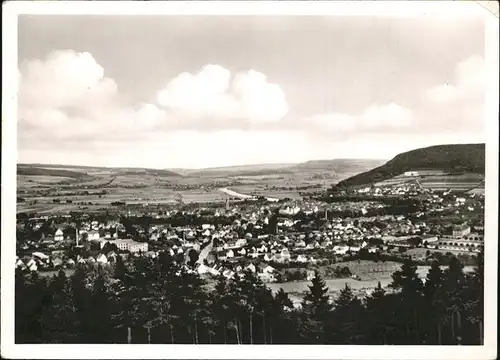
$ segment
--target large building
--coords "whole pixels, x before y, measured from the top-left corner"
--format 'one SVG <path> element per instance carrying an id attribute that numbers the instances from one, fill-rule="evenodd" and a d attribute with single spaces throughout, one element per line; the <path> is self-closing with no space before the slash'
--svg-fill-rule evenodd
<path id="1" fill-rule="evenodd" d="M 471 227 L 465 224 L 460 224 L 462 225 L 457 225 L 453 227 L 452 232 L 452 236 L 456 238 L 462 238 L 470 234 L 471 232 Z"/>
<path id="2" fill-rule="evenodd" d="M 125 251 L 129 251 L 133 253 L 140 252 L 147 252 L 148 250 L 148 243 L 142 242 L 138 242 L 131 239 L 113 239 L 115 240 L 107 239 L 100 239 L 101 248 L 103 248 L 106 243 L 115 244 L 119 250 Z"/>
<path id="3" fill-rule="evenodd" d="M 471 233 L 470 227 L 465 225 L 460 225 L 454 227 L 452 231 L 452 235 L 442 235 L 439 239 L 438 243 L 438 247 L 442 249 L 455 250 L 467 250 L 477 252 L 481 251 L 481 249 L 484 245 L 484 235 L 476 233 Z"/>

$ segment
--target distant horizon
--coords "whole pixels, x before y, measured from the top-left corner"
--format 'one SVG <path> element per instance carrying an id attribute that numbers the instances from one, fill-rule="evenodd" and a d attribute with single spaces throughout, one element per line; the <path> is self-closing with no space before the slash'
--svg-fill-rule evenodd
<path id="1" fill-rule="evenodd" d="M 271 162 L 239 164 L 234 164 L 218 166 L 202 167 L 146 167 L 122 165 L 117 166 L 113 165 L 97 165 L 79 164 L 61 163 L 21 162 L 17 162 L 17 165 L 40 166 L 56 166 L 61 167 L 65 166 L 74 167 L 97 168 L 111 168 L 109 169 L 117 168 L 167 170 L 173 171 L 178 170 L 213 170 L 227 168 L 261 166 L 277 166 L 281 165 L 286 166 L 291 166 L 309 162 L 324 161 L 346 160 L 371 161 L 383 161 L 387 162 L 402 153 L 399 153 L 389 158 L 374 158 L 362 157 L 358 158 L 340 157 L 330 158 L 312 159 L 294 162 Z M 438 146 L 455 145 L 485 145 L 485 142 L 470 142 L 472 143 L 454 144 L 448 143 L 440 144 L 436 144 L 419 148 L 408 150 L 409 151 L 434 147 Z"/>
<path id="2" fill-rule="evenodd" d="M 363 158 L 349 158 L 341 157 L 343 158 L 321 159 L 316 159 L 294 162 L 274 162 L 260 163 L 238 164 L 208 167 L 169 167 L 163 168 L 132 166 L 117 166 L 109 165 L 105 166 L 95 165 L 74 164 L 66 163 L 56 163 L 18 162 L 17 165 L 32 166 L 54 166 L 61 167 L 66 166 L 71 167 L 94 168 L 105 168 L 114 169 L 118 168 L 131 169 L 141 169 L 164 170 L 170 171 L 181 170 L 211 170 L 238 167 L 242 167 L 284 165 L 288 165 L 292 166 L 309 162 L 320 161 L 350 160 L 379 161 L 388 161 L 391 159 Z"/>

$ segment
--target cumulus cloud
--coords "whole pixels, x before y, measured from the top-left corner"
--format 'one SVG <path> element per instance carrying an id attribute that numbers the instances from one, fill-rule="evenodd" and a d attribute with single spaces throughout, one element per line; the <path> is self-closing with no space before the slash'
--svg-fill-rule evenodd
<path id="1" fill-rule="evenodd" d="M 137 130 L 145 130 L 153 128 L 166 116 L 164 111 L 152 104 L 143 104 L 133 105 L 125 104 L 121 101 L 116 84 L 112 79 L 105 77 L 104 70 L 88 52 L 79 53 L 70 50 L 53 52 L 44 60 L 25 61 L 19 74 L 20 85 L 19 90 L 19 121 L 22 129 L 32 128 L 21 135 L 35 134 L 40 138 L 46 137 L 61 138 L 103 137 L 124 136 L 137 134 Z"/>
<path id="2" fill-rule="evenodd" d="M 411 110 L 394 103 L 379 105 L 371 105 L 362 112 L 358 114 L 330 113 L 314 115 L 305 119 L 304 122 L 311 131 L 316 131 L 337 132 L 343 134 L 347 134 L 357 132 L 361 132 L 381 130 L 388 130 L 406 128 L 413 124 L 413 115 Z"/>
<path id="3" fill-rule="evenodd" d="M 453 81 L 443 84 L 437 85 L 429 89 L 426 93 L 426 97 L 433 102 L 438 103 L 448 104 L 452 102 L 475 99 L 484 95 L 487 78 L 487 73 L 484 59 L 480 56 L 474 55 L 458 64 Z"/>
<path id="4" fill-rule="evenodd" d="M 229 126 L 236 126 L 242 122 L 253 124 L 270 123 L 279 121 L 288 113 L 288 107 L 283 90 L 277 85 L 269 82 L 264 74 L 253 70 L 243 73 L 236 74 L 232 80 L 230 71 L 218 65 L 206 65 L 197 74 L 181 73 L 169 82 L 158 94 L 157 100 L 159 104 L 184 122 L 198 122 L 206 120 L 225 123 Z M 231 125 L 230 121 L 239 121 Z"/>
<path id="5" fill-rule="evenodd" d="M 485 97 L 488 79 L 487 75 L 489 70 L 483 58 L 476 55 L 468 58 L 459 63 L 455 69 L 453 79 L 447 83 L 435 86 L 429 89 L 424 95 L 424 99 L 425 105 L 420 112 L 421 124 L 421 128 L 432 127 L 435 131 L 456 132 L 458 128 L 462 131 L 483 132 L 485 123 L 484 118 Z"/>
<path id="6" fill-rule="evenodd" d="M 205 65 L 198 74 L 181 73 L 169 81 L 165 87 L 158 92 L 156 101 L 137 104 L 125 102 L 114 80 L 106 76 L 103 68 L 89 52 L 53 51 L 45 59 L 25 61 L 18 70 L 19 88 L 19 125 L 21 144 L 28 142 L 35 138 L 39 141 L 53 139 L 86 139 L 105 138 L 109 141 L 146 137 L 156 132 L 165 133 L 184 129 L 215 130 L 246 128 L 261 124 L 273 123 L 281 120 L 288 110 L 284 93 L 278 85 L 269 82 L 264 74 L 252 70 L 231 76 L 230 71 L 218 65 Z"/>
<path id="7" fill-rule="evenodd" d="M 278 85 L 269 82 L 265 75 L 253 70 L 232 75 L 230 71 L 218 65 L 205 65 L 198 74 L 181 73 L 169 81 L 165 87 L 157 92 L 157 99 L 148 103 L 128 103 L 119 91 L 116 82 L 107 76 L 103 68 L 89 52 L 54 51 L 44 59 L 24 61 L 18 70 L 19 87 L 18 110 L 19 119 L 18 128 L 19 154 L 21 161 L 41 161 L 39 157 L 43 154 L 53 162 L 66 163 L 82 162 L 86 157 L 102 165 L 120 165 L 142 166 L 149 161 L 149 165 L 159 167 L 165 160 L 164 156 L 154 161 L 158 154 L 167 153 L 171 163 L 177 161 L 179 166 L 203 166 L 209 156 L 220 159 L 223 164 L 245 162 L 252 158 L 265 162 L 269 146 L 278 145 L 281 150 L 276 149 L 276 156 L 297 156 L 298 147 L 291 145 L 300 141 L 294 133 L 261 131 L 253 128 L 280 121 L 288 111 L 284 93 Z M 262 144 L 258 152 L 253 146 L 256 142 Z M 185 151 L 186 144 L 190 144 L 190 153 Z"/>

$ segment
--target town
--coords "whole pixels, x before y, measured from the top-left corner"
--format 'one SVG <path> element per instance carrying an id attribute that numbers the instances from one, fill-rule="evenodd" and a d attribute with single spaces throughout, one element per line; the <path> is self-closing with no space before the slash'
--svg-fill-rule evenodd
<path id="1" fill-rule="evenodd" d="M 356 274 L 351 268 L 341 272 L 336 264 L 362 260 L 369 264 L 379 260 L 401 261 L 409 256 L 421 266 L 430 265 L 436 258 L 443 266 L 451 255 L 458 256 L 465 265 L 474 265 L 473 258 L 484 246 L 484 194 L 431 190 L 412 185 L 378 188 L 362 188 L 349 195 L 342 193 L 314 196 L 301 200 L 282 199 L 277 201 L 260 197 L 228 198 L 223 203 L 128 206 L 124 204 L 120 207 L 104 213 L 75 212 L 41 216 L 19 215 L 17 223 L 17 252 L 16 267 L 37 271 L 41 274 L 53 274 L 60 269 L 70 272 L 80 264 L 111 265 L 119 255 L 125 261 L 132 257 L 156 257 L 161 252 L 167 252 L 181 261 L 188 271 L 196 273 L 209 280 L 221 275 L 229 279 L 248 270 L 254 273 L 265 283 L 281 283 L 312 279 L 316 270 L 328 278 L 347 278 L 362 281 L 365 273 Z"/>

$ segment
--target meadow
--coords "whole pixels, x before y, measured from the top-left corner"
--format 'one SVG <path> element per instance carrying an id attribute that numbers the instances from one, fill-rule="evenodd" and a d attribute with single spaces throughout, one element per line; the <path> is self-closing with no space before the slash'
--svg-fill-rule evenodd
<path id="1" fill-rule="evenodd" d="M 401 263 L 389 261 L 385 263 L 368 261 L 364 260 L 359 263 L 356 261 L 337 263 L 334 266 L 348 266 L 352 273 L 360 276 L 361 280 L 357 280 L 350 278 L 326 278 L 325 283 L 329 290 L 329 295 L 334 295 L 340 291 L 347 284 L 354 290 L 368 293 L 380 283 L 382 287 L 388 286 L 392 281 L 391 275 L 396 271 L 401 270 Z M 311 281 L 296 281 L 281 283 L 270 283 L 266 285 L 274 292 L 276 292 L 282 289 L 286 292 L 295 295 L 296 298 L 301 298 L 304 293 L 308 291 Z M 423 265 L 417 267 L 417 273 L 421 279 L 425 279 L 431 266 Z M 464 272 L 473 272 L 473 266 L 464 266 Z M 442 269 L 446 268 L 444 265 Z"/>

